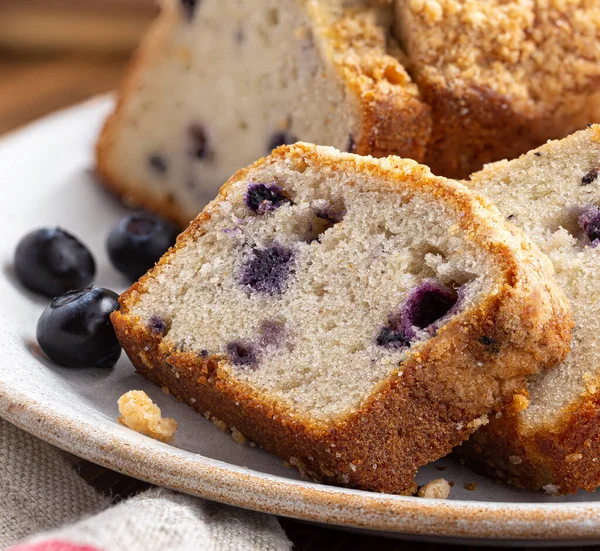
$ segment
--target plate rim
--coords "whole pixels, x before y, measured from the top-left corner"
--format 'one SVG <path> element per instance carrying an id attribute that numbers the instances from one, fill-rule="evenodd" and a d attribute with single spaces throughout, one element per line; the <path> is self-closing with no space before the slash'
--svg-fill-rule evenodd
<path id="1" fill-rule="evenodd" d="M 63 412 L 53 410 L 50 404 L 35 399 L 9 380 L 0 380 L 0 416 L 37 437 L 68 452 L 126 475 L 207 499 L 257 511 L 319 523 L 407 535 L 475 539 L 525 540 L 539 542 L 568 539 L 576 543 L 600 538 L 600 502 L 546 503 L 487 502 L 467 500 L 442 500 L 379 494 L 295 480 L 248 469 L 195 454 L 193 461 L 188 457 L 191 453 L 148 439 L 136 439 L 136 446 L 124 436 Z M 99 96 L 43 117 L 0 138 L 0 149 L 11 141 L 15 145 L 27 133 L 52 124 L 81 110 L 104 112 L 113 95 Z M 12 334 L 9 320 L 0 314 L 0 337 L 2 341 Z M 0 362 L 16 360 L 0 346 Z"/>

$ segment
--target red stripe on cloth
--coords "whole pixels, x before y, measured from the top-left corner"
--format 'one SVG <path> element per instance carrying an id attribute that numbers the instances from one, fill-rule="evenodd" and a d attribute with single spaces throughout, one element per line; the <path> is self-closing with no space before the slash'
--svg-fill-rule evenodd
<path id="1" fill-rule="evenodd" d="M 101 551 L 100 549 L 92 546 L 75 544 L 67 541 L 49 540 L 32 544 L 23 544 L 8 548 L 6 551 Z"/>

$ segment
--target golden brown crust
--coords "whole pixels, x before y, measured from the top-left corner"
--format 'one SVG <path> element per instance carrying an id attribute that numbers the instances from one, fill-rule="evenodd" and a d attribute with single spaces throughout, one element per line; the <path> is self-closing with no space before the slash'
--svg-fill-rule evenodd
<path id="1" fill-rule="evenodd" d="M 520 487 L 536 489 L 547 488 L 551 493 L 568 494 L 579 490 L 594 491 L 600 484 L 600 394 L 594 390 L 598 387 L 598 378 L 588 373 L 589 380 L 585 377 L 585 386 L 581 385 L 581 395 L 568 399 L 566 407 L 556 407 L 553 412 L 546 403 L 546 414 L 535 424 L 528 412 L 516 413 L 492 419 L 489 425 L 472 436 L 457 452 L 471 464 L 480 470 Z M 593 144 L 600 144 L 600 124 L 557 142 L 548 144 L 529 154 L 542 156 L 553 161 L 539 167 L 540 175 L 550 173 L 555 162 L 560 159 L 569 166 L 574 166 L 584 158 L 583 153 L 598 150 Z M 473 188 L 484 192 L 493 189 L 485 186 L 501 181 L 503 187 L 522 187 L 532 176 L 523 176 L 524 181 L 519 183 L 519 175 L 528 172 L 527 156 L 517 160 L 492 164 L 472 177 Z M 523 205 L 530 199 L 532 208 L 535 201 L 524 187 Z M 579 329 L 579 334 L 575 333 L 573 341 L 580 342 L 586 338 Z M 557 175 L 553 181 L 555 186 L 568 184 Z M 543 401 L 546 397 L 538 390 L 536 401 Z M 575 366 L 578 362 L 573 355 L 570 366 Z M 579 357 L 579 363 L 586 365 L 590 362 Z M 556 369 L 568 370 L 572 367 L 563 366 Z M 573 380 L 579 380 L 579 375 L 572 374 Z M 531 216 L 535 216 L 535 209 L 531 208 Z"/>
<path id="2" fill-rule="evenodd" d="M 189 218 L 183 209 L 178 206 L 169 196 L 149 194 L 141 183 L 128 181 L 121 167 L 113 165 L 111 158 L 111 151 L 119 134 L 121 126 L 127 122 L 124 115 L 127 102 L 136 93 L 143 70 L 155 57 L 161 54 L 161 49 L 166 36 L 174 23 L 175 15 L 174 7 L 169 3 L 162 5 L 163 12 L 155 21 L 130 63 L 126 76 L 118 93 L 117 105 L 105 123 L 96 145 L 96 172 L 100 180 L 106 188 L 120 197 L 126 203 L 146 208 L 162 215 L 183 227 L 189 223 Z"/>
<path id="3" fill-rule="evenodd" d="M 419 82 L 424 102 L 431 107 L 432 131 L 424 161 L 434 173 L 453 178 L 466 178 L 485 164 L 505 158 L 512 159 L 540 145 L 549 139 L 562 137 L 587 123 L 584 106 L 580 117 L 574 114 L 567 118 L 560 118 L 553 112 L 523 112 L 516 109 L 509 97 L 501 95 L 488 88 L 474 86 L 462 88 L 452 88 L 431 83 Z"/>
<path id="4" fill-rule="evenodd" d="M 465 187 L 431 176 L 425 167 L 414 166 L 398 158 L 379 161 L 347 155 L 336 155 L 305 144 L 280 148 L 253 166 L 287 159 L 299 167 L 313 165 L 353 168 L 388 180 L 390 191 L 401 188 L 425 191 L 463 213 L 458 228 L 496 258 L 503 274 L 496 293 L 446 324 L 437 335 L 411 352 L 396 372 L 386 379 L 356 412 L 325 422 L 300 417 L 267 395 L 235 380 L 223 366 L 227 359 L 222 356 L 203 358 L 190 352 L 180 352 L 157 336 L 130 310 L 154 276 L 179 251 L 203 232 L 216 203 L 227 196 L 229 185 L 245 177 L 252 168 L 241 170 L 223 187 L 217 200 L 206 208 L 179 238 L 175 247 L 161 259 L 158 265 L 120 297 L 121 309 L 111 317 L 119 339 L 138 372 L 166 389 L 202 413 L 208 412 L 262 446 L 294 464 L 312 478 L 378 491 L 400 493 L 413 492 L 417 468 L 444 455 L 475 431 L 482 415 L 500 409 L 526 387 L 526 376 L 560 361 L 567 354 L 572 325 L 567 302 L 552 280 L 538 251 L 514 228 L 509 228 L 517 246 L 514 250 L 501 239 L 488 235 L 497 226 L 503 228 L 499 212 L 488 210 L 484 198 L 468 193 Z"/>
<path id="5" fill-rule="evenodd" d="M 457 450 L 460 455 L 468 459 L 469 463 L 480 470 L 507 481 L 518 487 L 538 489 L 548 488 L 552 493 L 569 494 L 580 490 L 595 491 L 600 479 L 600 434 L 597 428 L 600 423 L 600 392 L 582 398 L 577 404 L 572 404 L 559 416 L 554 427 L 536 430 L 529 435 L 520 430 L 518 415 L 508 415 L 492 421 L 485 431 L 479 431 Z"/>
<path id="6" fill-rule="evenodd" d="M 429 108 L 412 94 L 402 89 L 398 89 L 392 94 L 381 85 L 377 85 L 374 89 L 361 95 L 362 101 L 362 128 L 356 143 L 355 153 L 363 155 L 371 155 L 375 157 L 386 157 L 390 155 L 397 155 L 413 159 L 418 161 L 423 159 L 431 130 L 430 113 Z"/>
<path id="7" fill-rule="evenodd" d="M 356 134 L 353 138 L 355 145 L 353 153 L 383 157 L 395 155 L 419 161 L 423 158 L 431 130 L 430 108 L 420 99 L 419 91 L 398 59 L 387 53 L 395 48 L 383 28 L 374 19 L 374 6 L 363 9 L 348 9 L 345 16 L 322 30 L 327 39 L 327 43 L 332 52 L 330 58 L 348 87 L 354 94 L 355 110 L 358 114 L 358 126 Z"/>
<path id="8" fill-rule="evenodd" d="M 422 160 L 431 130 L 429 107 L 420 100 L 418 91 L 399 61 L 391 56 L 385 55 L 387 38 L 383 29 L 372 20 L 370 11 L 352 11 L 340 20 L 325 26 L 322 30 L 332 51 L 333 64 L 338 75 L 352 93 L 357 122 L 356 133 L 351 136 L 355 153 L 383 157 L 394 154 L 417 160 Z M 168 218 L 185 227 L 190 221 L 187 212 L 165 194 L 150 194 L 140 182 L 129 181 L 122 167 L 114 165 L 111 159 L 111 151 L 119 135 L 121 125 L 126 123 L 125 106 L 135 93 L 143 71 L 161 54 L 162 45 L 177 16 L 173 7 L 168 2 L 130 64 L 125 81 L 119 93 L 117 106 L 106 122 L 96 147 L 96 170 L 101 182 L 110 190 L 130 203 L 147 208 Z"/>

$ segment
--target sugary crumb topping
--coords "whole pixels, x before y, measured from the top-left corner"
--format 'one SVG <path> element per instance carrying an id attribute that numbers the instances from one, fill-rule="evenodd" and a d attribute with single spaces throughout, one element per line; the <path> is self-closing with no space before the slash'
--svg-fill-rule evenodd
<path id="1" fill-rule="evenodd" d="M 135 431 L 160 441 L 165 442 L 171 441 L 175 434 L 178 428 L 178 423 L 173 419 L 162 417 L 160 408 L 154 404 L 145 392 L 133 390 L 126 393 L 121 396 L 118 401 L 119 411 L 121 415 L 117 421 L 123 425 Z"/>
<path id="2" fill-rule="evenodd" d="M 559 490 L 559 486 L 554 484 L 548 484 L 542 487 L 542 489 L 549 495 L 558 495 Z"/>
<path id="3" fill-rule="evenodd" d="M 433 480 L 427 484 L 421 487 L 418 492 L 418 497 L 433 499 L 446 499 L 449 497 L 451 488 L 450 483 L 446 479 L 442 478 L 438 478 Z"/>
<path id="4" fill-rule="evenodd" d="M 412 61 L 433 79 L 440 78 L 471 82 L 480 87 L 510 97 L 513 102 L 523 100 L 534 105 L 541 104 L 559 106 L 575 102 L 578 95 L 593 93 L 599 73 L 600 48 L 598 39 L 600 32 L 600 4 L 589 0 L 492 0 L 484 2 L 477 0 L 409 0 L 401 16 Z"/>

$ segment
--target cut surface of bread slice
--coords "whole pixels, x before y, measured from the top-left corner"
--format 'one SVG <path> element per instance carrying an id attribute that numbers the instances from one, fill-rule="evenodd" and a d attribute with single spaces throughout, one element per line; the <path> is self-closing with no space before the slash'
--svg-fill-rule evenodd
<path id="1" fill-rule="evenodd" d="M 464 0 L 280 0 L 163 0 L 163 10 L 132 64 L 114 114 L 109 119 L 98 143 L 97 170 L 104 184 L 128 200 L 171 217 L 184 226 L 215 196 L 220 186 L 235 170 L 270 152 L 277 145 L 303 140 L 378 158 L 392 154 L 427 162 L 435 174 L 464 178 L 490 161 L 519 155 L 551 138 L 561 137 L 600 118 L 600 96 L 596 92 L 600 76 L 600 8 L 595 1 Z"/>
<path id="2" fill-rule="evenodd" d="M 163 11 L 143 45 L 128 76 L 115 114 L 110 118 L 98 144 L 98 170 L 105 184 L 130 200 L 166 214 L 187 226 L 233 172 L 270 152 L 274 147 L 301 139 L 358 153 L 385 156 L 393 153 L 412 158 L 422 157 L 430 129 L 429 110 L 419 99 L 416 87 L 396 57 L 387 54 L 393 20 L 391 8 L 375 0 L 251 0 L 204 0 L 197 2 L 163 1 Z"/>
<path id="3" fill-rule="evenodd" d="M 425 166 L 395 157 L 378 160 L 305 144 L 279 148 L 272 155 L 235 174 L 153 270 L 121 296 L 121 308 L 112 318 L 119 338 L 138 371 L 199 411 L 282 457 L 313 478 L 377 491 L 410 493 L 417 468 L 444 455 L 486 421 L 488 413 L 501 410 L 526 388 L 526 377 L 561 360 L 569 348 L 571 321 L 568 305 L 552 279 L 550 262 L 514 227 L 505 224 L 497 209 L 459 183 L 433 176 Z"/>
<path id="4" fill-rule="evenodd" d="M 591 491 L 600 485 L 600 285 L 598 277 L 600 256 L 600 126 L 594 126 L 562 140 L 551 142 L 513 161 L 494 163 L 472 177 L 470 185 L 493 201 L 511 221 L 522 227 L 554 264 L 556 279 L 572 304 L 575 324 L 571 352 L 560 366 L 537 376 L 529 386 L 530 400 L 528 407 L 518 414 L 493 418 L 488 426 L 477 433 L 461 451 L 473 462 L 520 486 L 545 489 L 551 493 L 570 493 L 582 489 Z"/>
<path id="5" fill-rule="evenodd" d="M 486 163 L 504 158 L 513 158 L 553 138 L 561 138 L 591 122 L 598 122 L 600 99 L 597 91 L 600 80 L 600 4 L 594 0 L 547 1 L 543 0 L 395 0 L 399 39 L 406 50 L 409 70 L 419 87 L 423 99 L 432 109 L 432 133 L 424 161 L 434 172 L 452 177 L 466 177 Z"/>

